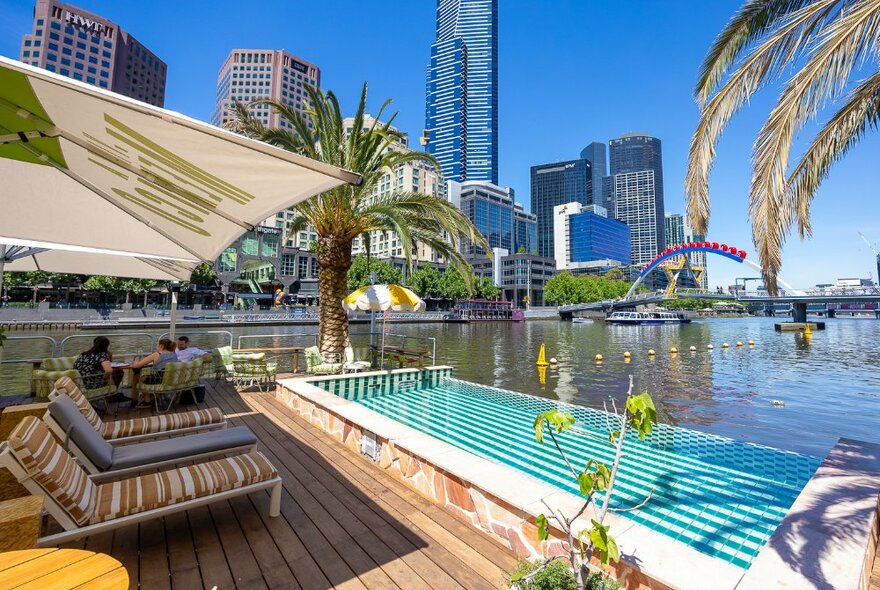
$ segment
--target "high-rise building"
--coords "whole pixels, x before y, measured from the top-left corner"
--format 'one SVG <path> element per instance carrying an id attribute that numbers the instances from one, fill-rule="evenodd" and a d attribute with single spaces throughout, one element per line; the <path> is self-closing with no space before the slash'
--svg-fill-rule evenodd
<path id="1" fill-rule="evenodd" d="M 431 48 L 431 62 L 427 69 L 426 102 L 426 126 L 427 150 L 439 161 L 444 179 L 459 182 L 470 180 L 486 181 L 498 184 L 498 0 L 438 0 L 436 14 L 436 39 Z"/>
<path id="2" fill-rule="evenodd" d="M 515 203 L 514 207 L 515 249 L 515 253 L 530 254 L 535 254 L 537 251 L 537 219 L 534 214 L 525 212 L 520 203 Z"/>
<path id="3" fill-rule="evenodd" d="M 32 32 L 23 36 L 20 57 L 23 62 L 160 107 L 164 105 L 167 68 L 165 63 L 127 32 L 110 20 L 71 5 L 51 0 L 37 0 L 34 10 L 34 22 Z"/>
<path id="4" fill-rule="evenodd" d="M 656 197 L 656 184 L 653 170 L 617 174 L 613 176 L 616 211 L 615 218 L 629 225 L 632 256 L 632 264 L 640 265 L 648 262 L 665 248 L 665 222 L 664 213 Z"/>
<path id="5" fill-rule="evenodd" d="M 628 133 L 609 141 L 609 158 L 611 182 L 611 198 L 615 203 L 615 216 L 629 225 L 632 231 L 639 226 L 641 235 L 632 237 L 634 264 L 642 264 L 666 248 L 662 159 L 661 141 L 644 133 Z M 638 186 L 640 191 L 644 191 L 650 183 L 652 194 L 643 193 L 638 195 L 639 206 L 635 209 L 634 193 L 630 192 L 626 197 L 628 201 L 621 206 L 620 202 L 621 196 L 617 189 L 621 184 L 631 188 Z M 632 217 L 640 215 L 640 211 L 644 211 L 655 225 L 654 229 L 650 232 L 650 239 L 655 241 L 654 247 L 649 244 L 645 227 L 646 220 Z M 637 175 L 646 171 L 651 171 L 650 182 L 645 175 Z M 617 176 L 638 174 L 621 180 Z M 649 207 L 645 199 L 653 199 L 654 203 Z M 642 257 L 653 248 L 654 250 L 646 259 Z M 627 218 L 620 217 L 620 211 L 624 211 Z M 634 251 L 638 246 L 640 254 Z"/>
<path id="6" fill-rule="evenodd" d="M 592 193 L 592 171 L 590 163 L 583 159 L 579 159 L 536 166 L 531 167 L 531 210 L 537 217 L 537 247 L 539 256 L 554 258 L 553 209 L 558 205 L 576 201 L 585 206 L 591 204 L 590 197 Z"/>
<path id="7" fill-rule="evenodd" d="M 667 245 L 670 246 L 678 244 L 694 242 L 704 242 L 706 239 L 704 235 L 694 233 L 688 219 L 685 215 L 672 213 L 665 216 Z M 692 252 L 687 255 L 689 264 L 694 267 L 699 267 L 703 269 L 700 281 L 702 289 L 708 288 L 707 258 L 706 252 Z"/>
<path id="8" fill-rule="evenodd" d="M 578 201 L 554 206 L 554 246 L 556 266 L 557 270 L 584 270 L 590 268 L 605 268 L 631 264 L 631 253 L 629 229 L 624 223 L 608 217 L 607 212 L 603 207 L 596 205 L 582 206 Z"/>
<path id="9" fill-rule="evenodd" d="M 592 187 L 592 191 L 589 203 L 607 207 L 604 201 L 602 192 L 603 180 L 608 175 L 607 166 L 607 147 L 605 143 L 601 142 L 592 142 L 580 152 L 580 158 L 588 161 L 591 167 Z"/>
<path id="10" fill-rule="evenodd" d="M 320 69 L 315 65 L 283 50 L 251 49 L 232 49 L 218 72 L 215 105 L 211 121 L 213 125 L 222 126 L 230 120 L 234 100 L 246 103 L 259 99 L 268 99 L 285 104 L 293 110 L 301 113 L 309 104 L 306 86 L 320 87 Z M 248 111 L 268 127 L 292 129 L 291 123 L 266 105 L 254 105 Z"/>
<path id="11" fill-rule="evenodd" d="M 666 242 L 668 246 L 680 244 L 685 242 L 685 219 L 682 214 L 668 213 L 665 216 L 665 220 Z"/>
<path id="12" fill-rule="evenodd" d="M 529 243 L 519 243 L 520 236 L 530 240 L 535 234 L 534 225 L 536 221 L 534 216 L 524 212 L 515 202 L 513 188 L 501 187 L 485 181 L 468 181 L 461 183 L 451 180 L 447 185 L 447 199 L 457 207 L 469 218 L 476 228 L 485 238 L 493 250 L 500 250 L 499 256 L 515 253 L 522 245 L 529 252 Z M 474 244 L 465 242 L 462 247 L 464 255 L 473 258 L 479 258 L 492 255 Z"/>

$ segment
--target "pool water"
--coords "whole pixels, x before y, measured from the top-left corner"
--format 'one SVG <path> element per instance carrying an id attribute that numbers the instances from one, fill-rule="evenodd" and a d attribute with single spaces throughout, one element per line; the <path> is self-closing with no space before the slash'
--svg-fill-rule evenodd
<path id="1" fill-rule="evenodd" d="M 814 457 L 660 424 L 644 442 L 633 436 L 628 436 L 611 507 L 624 508 L 635 506 L 652 494 L 646 506 L 621 515 L 701 551 L 745 569 L 763 547 L 821 461 Z M 507 465 L 577 495 L 577 484 L 548 438 L 543 446 L 534 441 L 533 421 L 537 414 L 555 407 L 573 414 L 577 421 L 573 430 L 557 436 L 560 444 L 576 469 L 592 458 L 611 464 L 614 450 L 607 442 L 609 416 L 605 412 L 445 377 L 423 387 L 393 387 L 381 386 L 358 387 L 343 381 L 315 383 L 321 387 L 450 444 L 497 463 Z"/>

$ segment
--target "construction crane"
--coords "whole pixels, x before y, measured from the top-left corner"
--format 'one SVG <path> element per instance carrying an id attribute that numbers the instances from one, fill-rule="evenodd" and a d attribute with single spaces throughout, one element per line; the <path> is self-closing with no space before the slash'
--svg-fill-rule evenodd
<path id="1" fill-rule="evenodd" d="M 868 246 L 875 256 L 877 267 L 877 278 L 879 284 L 880 282 L 880 254 L 875 246 L 868 239 L 865 235 L 860 232 L 857 232 L 862 239 Z"/>

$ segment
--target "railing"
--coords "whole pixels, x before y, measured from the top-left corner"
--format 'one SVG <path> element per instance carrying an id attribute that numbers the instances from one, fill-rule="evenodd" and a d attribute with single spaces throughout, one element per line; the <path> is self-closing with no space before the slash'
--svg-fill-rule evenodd
<path id="1" fill-rule="evenodd" d="M 255 345 L 243 346 L 243 343 L 245 343 L 261 339 L 266 340 L 272 340 L 274 345 L 280 340 L 296 338 L 309 338 L 314 342 L 310 345 L 318 345 L 318 334 L 296 333 L 298 334 L 267 334 L 245 335 L 239 335 L 236 349 L 237 348 L 259 348 Z"/>
<path id="2" fill-rule="evenodd" d="M 426 345 L 422 347 L 426 353 L 430 349 L 430 359 L 432 364 L 436 364 L 436 337 L 417 336 L 393 333 L 384 333 L 385 343 L 386 347 L 398 347 L 402 349 L 411 350 L 417 348 L 417 344 L 408 346 L 407 342 L 422 342 Z M 359 338 L 370 338 L 372 345 L 377 348 L 381 348 L 382 344 L 383 332 L 356 332 L 350 333 L 350 337 Z"/>
<path id="3" fill-rule="evenodd" d="M 222 330 L 194 331 L 187 330 L 184 334 L 178 330 L 176 334 L 177 337 L 184 335 L 191 338 L 196 335 L 196 341 L 204 339 L 199 336 L 215 336 L 222 335 L 224 343 L 220 346 L 227 345 L 231 347 L 233 346 L 233 335 L 230 331 Z M 157 341 L 163 338 L 170 337 L 170 332 L 164 332 L 158 337 Z M 212 344 L 207 348 L 217 348 Z"/>
<path id="4" fill-rule="evenodd" d="M 152 334 L 145 332 L 121 332 L 119 333 L 97 334 L 74 334 L 63 339 L 60 344 L 58 351 L 58 356 L 64 356 L 67 351 L 68 343 L 72 341 L 85 341 L 76 352 L 77 354 L 91 347 L 93 340 L 98 336 L 106 336 L 111 342 L 110 348 L 114 353 L 125 354 L 151 352 L 155 347 L 156 340 Z M 118 348 L 113 346 L 113 342 L 125 338 L 136 339 L 137 344 L 128 342 Z"/>
<path id="5" fill-rule="evenodd" d="M 56 340 L 47 336 L 27 336 L 19 337 L 14 336 L 6 338 L 4 346 L 0 348 L 0 395 L 28 394 L 31 390 L 31 377 L 33 372 L 34 362 L 38 359 L 53 357 L 57 348 Z"/>

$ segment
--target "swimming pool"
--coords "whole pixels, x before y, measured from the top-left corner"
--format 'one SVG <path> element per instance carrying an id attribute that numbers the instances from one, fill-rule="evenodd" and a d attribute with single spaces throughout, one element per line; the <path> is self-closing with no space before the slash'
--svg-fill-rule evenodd
<path id="1" fill-rule="evenodd" d="M 621 515 L 703 552 L 745 569 L 765 544 L 821 461 L 817 458 L 661 424 L 645 441 L 628 438 L 616 488 L 614 506 L 624 508 L 636 505 L 651 492 L 652 498 L 644 507 Z M 602 440 L 607 436 L 607 416 L 603 411 L 562 403 L 446 377 L 428 382 L 405 380 L 387 381 L 373 377 L 371 382 L 357 378 L 316 382 L 320 387 L 462 449 L 492 461 L 512 467 L 577 495 L 577 484 L 551 445 L 545 447 L 535 442 L 532 425 L 536 414 L 555 407 L 573 414 L 577 421 L 574 429 L 559 436 L 560 444 L 576 467 L 593 458 L 609 463 L 613 460 L 613 448 Z"/>

